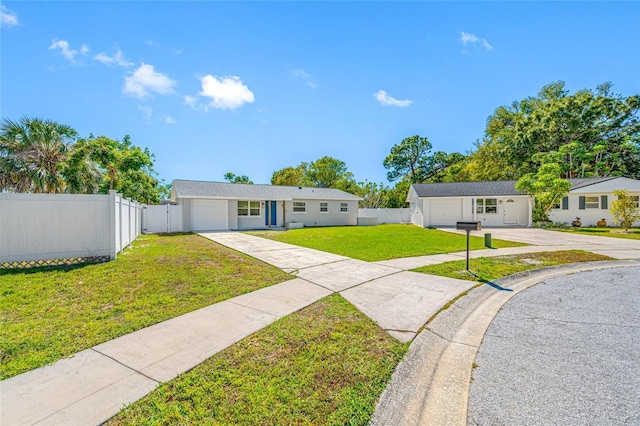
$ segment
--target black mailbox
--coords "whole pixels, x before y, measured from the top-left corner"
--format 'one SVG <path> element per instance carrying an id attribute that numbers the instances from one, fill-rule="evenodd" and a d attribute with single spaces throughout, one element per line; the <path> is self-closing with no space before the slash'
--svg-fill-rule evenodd
<path id="1" fill-rule="evenodd" d="M 458 230 L 473 231 L 480 231 L 481 229 L 481 224 L 480 220 L 475 222 L 457 222 L 456 225 L 456 229 Z"/>

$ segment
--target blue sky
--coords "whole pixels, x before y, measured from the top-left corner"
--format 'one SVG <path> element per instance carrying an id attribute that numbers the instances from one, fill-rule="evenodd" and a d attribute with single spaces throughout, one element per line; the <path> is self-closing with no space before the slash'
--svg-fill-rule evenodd
<path id="1" fill-rule="evenodd" d="M 499 106 L 536 94 L 543 85 L 562 79 L 572 92 L 611 80 L 615 91 L 626 96 L 640 93 L 640 3 L 636 2 L 103 2 L 3 2 L 1 7 L 0 96 L 1 116 L 16 119 L 24 115 L 49 119 L 73 126 L 82 136 L 103 135 L 118 139 L 129 133 L 135 145 L 149 148 L 156 156 L 155 169 L 163 180 L 186 179 L 222 181 L 226 172 L 249 176 L 255 183 L 268 183 L 273 171 L 328 155 L 346 162 L 358 181 L 388 182 L 382 163 L 393 145 L 414 134 L 428 137 L 435 150 L 466 152 L 482 137 L 487 117 Z"/>

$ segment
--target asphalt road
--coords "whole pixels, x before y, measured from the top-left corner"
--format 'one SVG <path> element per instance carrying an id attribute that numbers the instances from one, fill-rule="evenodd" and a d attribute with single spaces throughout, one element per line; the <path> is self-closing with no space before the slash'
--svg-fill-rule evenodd
<path id="1" fill-rule="evenodd" d="M 506 304 L 492 322 L 477 355 L 469 396 L 468 425 L 640 425 L 640 266 L 580 273 L 548 280 L 516 295 Z"/>

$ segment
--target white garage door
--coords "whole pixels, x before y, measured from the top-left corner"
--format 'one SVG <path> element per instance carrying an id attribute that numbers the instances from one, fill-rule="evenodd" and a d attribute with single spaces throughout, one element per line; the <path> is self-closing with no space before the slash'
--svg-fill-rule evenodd
<path id="1" fill-rule="evenodd" d="M 228 209 L 226 200 L 191 200 L 191 231 L 219 230 L 228 229 Z"/>
<path id="2" fill-rule="evenodd" d="M 436 200 L 432 199 L 430 202 L 430 226 L 435 226 L 454 225 L 462 219 L 462 201 L 459 199 L 440 199 Z"/>

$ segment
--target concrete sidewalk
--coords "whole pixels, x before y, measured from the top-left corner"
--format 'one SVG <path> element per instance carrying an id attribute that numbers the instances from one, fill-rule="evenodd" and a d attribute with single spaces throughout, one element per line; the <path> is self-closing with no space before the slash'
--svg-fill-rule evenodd
<path id="1" fill-rule="evenodd" d="M 282 317 L 301 309 L 334 292 L 338 292 L 392 335 L 402 341 L 412 341 L 426 321 L 446 303 L 473 286 L 473 282 L 409 272 L 413 267 L 463 258 L 464 254 L 458 253 L 371 263 L 234 232 L 202 233 L 205 237 L 290 272 L 297 278 L 213 305 L 149 327 L 83 351 L 72 357 L 0 382 L 0 423 L 10 425 L 76 425 L 99 424 L 116 414 L 125 405 L 133 402 L 150 392 L 161 382 L 167 381 L 192 368 L 216 353 Z M 510 254 L 524 252 L 568 249 L 567 246 L 555 245 L 471 252 L 473 256 Z M 640 258 L 640 251 L 636 250 L 634 255 Z"/>

